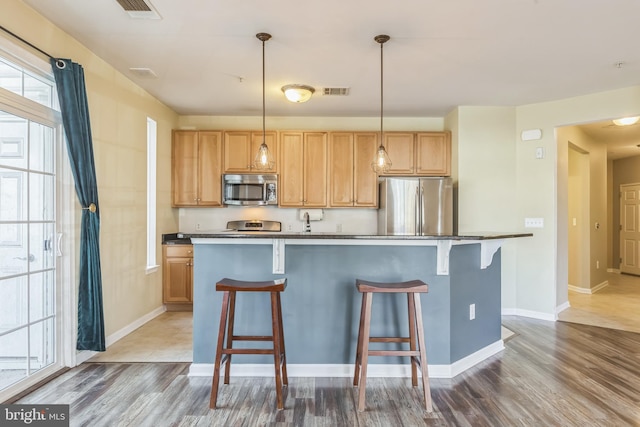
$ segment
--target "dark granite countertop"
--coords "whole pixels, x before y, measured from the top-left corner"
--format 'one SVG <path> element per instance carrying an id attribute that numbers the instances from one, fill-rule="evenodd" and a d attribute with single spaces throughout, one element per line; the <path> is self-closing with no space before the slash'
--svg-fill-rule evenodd
<path id="1" fill-rule="evenodd" d="M 165 245 L 192 244 L 190 238 L 181 236 L 181 233 L 172 233 L 168 234 L 163 234 L 162 237 L 162 244 Z"/>
<path id="2" fill-rule="evenodd" d="M 282 239 L 351 239 L 374 240 L 484 240 L 501 239 L 525 237 L 531 237 L 534 233 L 484 232 L 478 232 L 460 233 L 453 235 L 427 235 L 423 236 L 409 235 L 380 235 L 324 232 L 248 232 L 226 231 L 211 231 L 207 232 L 177 233 L 177 237 L 185 239 L 200 238 L 218 238 L 241 239 L 249 239 L 262 238 L 271 239 L 275 238 Z"/>

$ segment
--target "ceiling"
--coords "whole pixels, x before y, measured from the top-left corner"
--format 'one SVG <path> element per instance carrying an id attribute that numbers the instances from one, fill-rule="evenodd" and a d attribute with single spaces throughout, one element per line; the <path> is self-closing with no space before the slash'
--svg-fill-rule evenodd
<path id="1" fill-rule="evenodd" d="M 579 0 L 448 0 L 360 1 L 328 0 L 303 3 L 291 0 L 258 1 L 148 0 L 162 18 L 154 20 L 132 19 L 115 0 L 22 0 L 88 47 L 88 48 L 181 115 L 257 116 L 262 114 L 262 45 L 255 34 L 269 32 L 273 38 L 265 43 L 266 67 L 266 116 L 373 117 L 380 115 L 380 45 L 374 41 L 374 36 L 387 33 L 392 39 L 384 45 L 384 117 L 442 117 L 458 106 L 515 106 L 566 98 L 640 84 L 640 49 L 636 48 L 640 35 L 640 1 L 630 0 L 587 1 Z M 317 91 L 304 105 L 287 102 L 279 88 L 294 83 L 312 85 Z M 142 78 L 131 72 L 129 68 L 150 68 L 158 78 Z M 348 96 L 322 95 L 323 88 L 349 88 Z M 64 50 L 50 54 L 65 55 Z M 630 129 L 613 131 L 621 134 Z"/>

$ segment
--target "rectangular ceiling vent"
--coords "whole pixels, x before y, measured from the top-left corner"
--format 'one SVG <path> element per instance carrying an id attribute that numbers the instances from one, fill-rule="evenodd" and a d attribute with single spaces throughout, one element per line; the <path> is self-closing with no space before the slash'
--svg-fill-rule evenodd
<path id="1" fill-rule="evenodd" d="M 129 15 L 131 18 L 138 19 L 161 19 L 160 15 L 159 15 L 155 9 L 148 0 L 116 0 L 121 6 Z"/>
<path id="2" fill-rule="evenodd" d="M 150 79 L 154 79 L 157 78 L 157 74 L 152 70 L 150 68 L 140 67 L 136 67 L 132 68 L 129 68 L 129 71 L 134 75 L 140 78 Z"/>
<path id="3" fill-rule="evenodd" d="M 323 93 L 323 95 L 336 96 L 345 96 L 349 95 L 349 88 L 324 88 Z"/>

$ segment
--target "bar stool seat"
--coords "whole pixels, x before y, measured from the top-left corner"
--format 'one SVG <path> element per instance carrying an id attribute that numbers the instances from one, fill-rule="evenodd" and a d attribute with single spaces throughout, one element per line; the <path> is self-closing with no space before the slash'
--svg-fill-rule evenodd
<path id="1" fill-rule="evenodd" d="M 254 282 L 250 281 L 242 281 L 225 278 L 216 283 L 216 291 L 224 292 L 220 319 L 210 403 L 210 408 L 216 409 L 220 370 L 221 366 L 226 362 L 224 380 L 224 384 L 229 384 L 231 357 L 235 354 L 273 354 L 274 358 L 277 404 L 277 410 L 284 409 L 283 398 L 283 387 L 288 384 L 280 293 L 285 290 L 287 282 L 286 278 L 269 281 Z M 234 327 L 236 292 L 269 292 L 271 299 L 271 314 L 272 336 L 264 336 L 234 335 Z M 247 349 L 233 349 L 233 341 L 268 341 L 273 342 L 273 348 Z M 226 330 L 226 347 L 224 344 L 225 332 Z"/>
<path id="2" fill-rule="evenodd" d="M 432 403 L 430 391 L 422 314 L 419 293 L 428 293 L 428 285 L 420 280 L 413 280 L 404 282 L 386 283 L 373 282 L 356 279 L 356 289 L 362 294 L 362 301 L 358 337 L 353 385 L 359 387 L 358 404 L 358 411 L 365 411 L 365 394 L 368 356 L 407 356 L 411 357 L 412 375 L 412 384 L 415 388 L 418 384 L 417 373 L 418 366 L 422 372 L 423 394 L 426 410 L 432 413 Z M 407 293 L 408 303 L 409 337 L 370 337 L 370 329 L 372 298 L 374 293 Z M 389 343 L 409 343 L 409 350 L 370 350 L 368 344 L 372 342 Z"/>

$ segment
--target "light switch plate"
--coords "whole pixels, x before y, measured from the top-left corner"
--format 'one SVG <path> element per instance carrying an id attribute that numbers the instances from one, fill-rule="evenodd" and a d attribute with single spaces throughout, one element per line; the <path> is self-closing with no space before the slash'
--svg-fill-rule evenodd
<path id="1" fill-rule="evenodd" d="M 544 219 L 542 218 L 525 218 L 525 228 L 543 228 L 544 226 Z"/>

